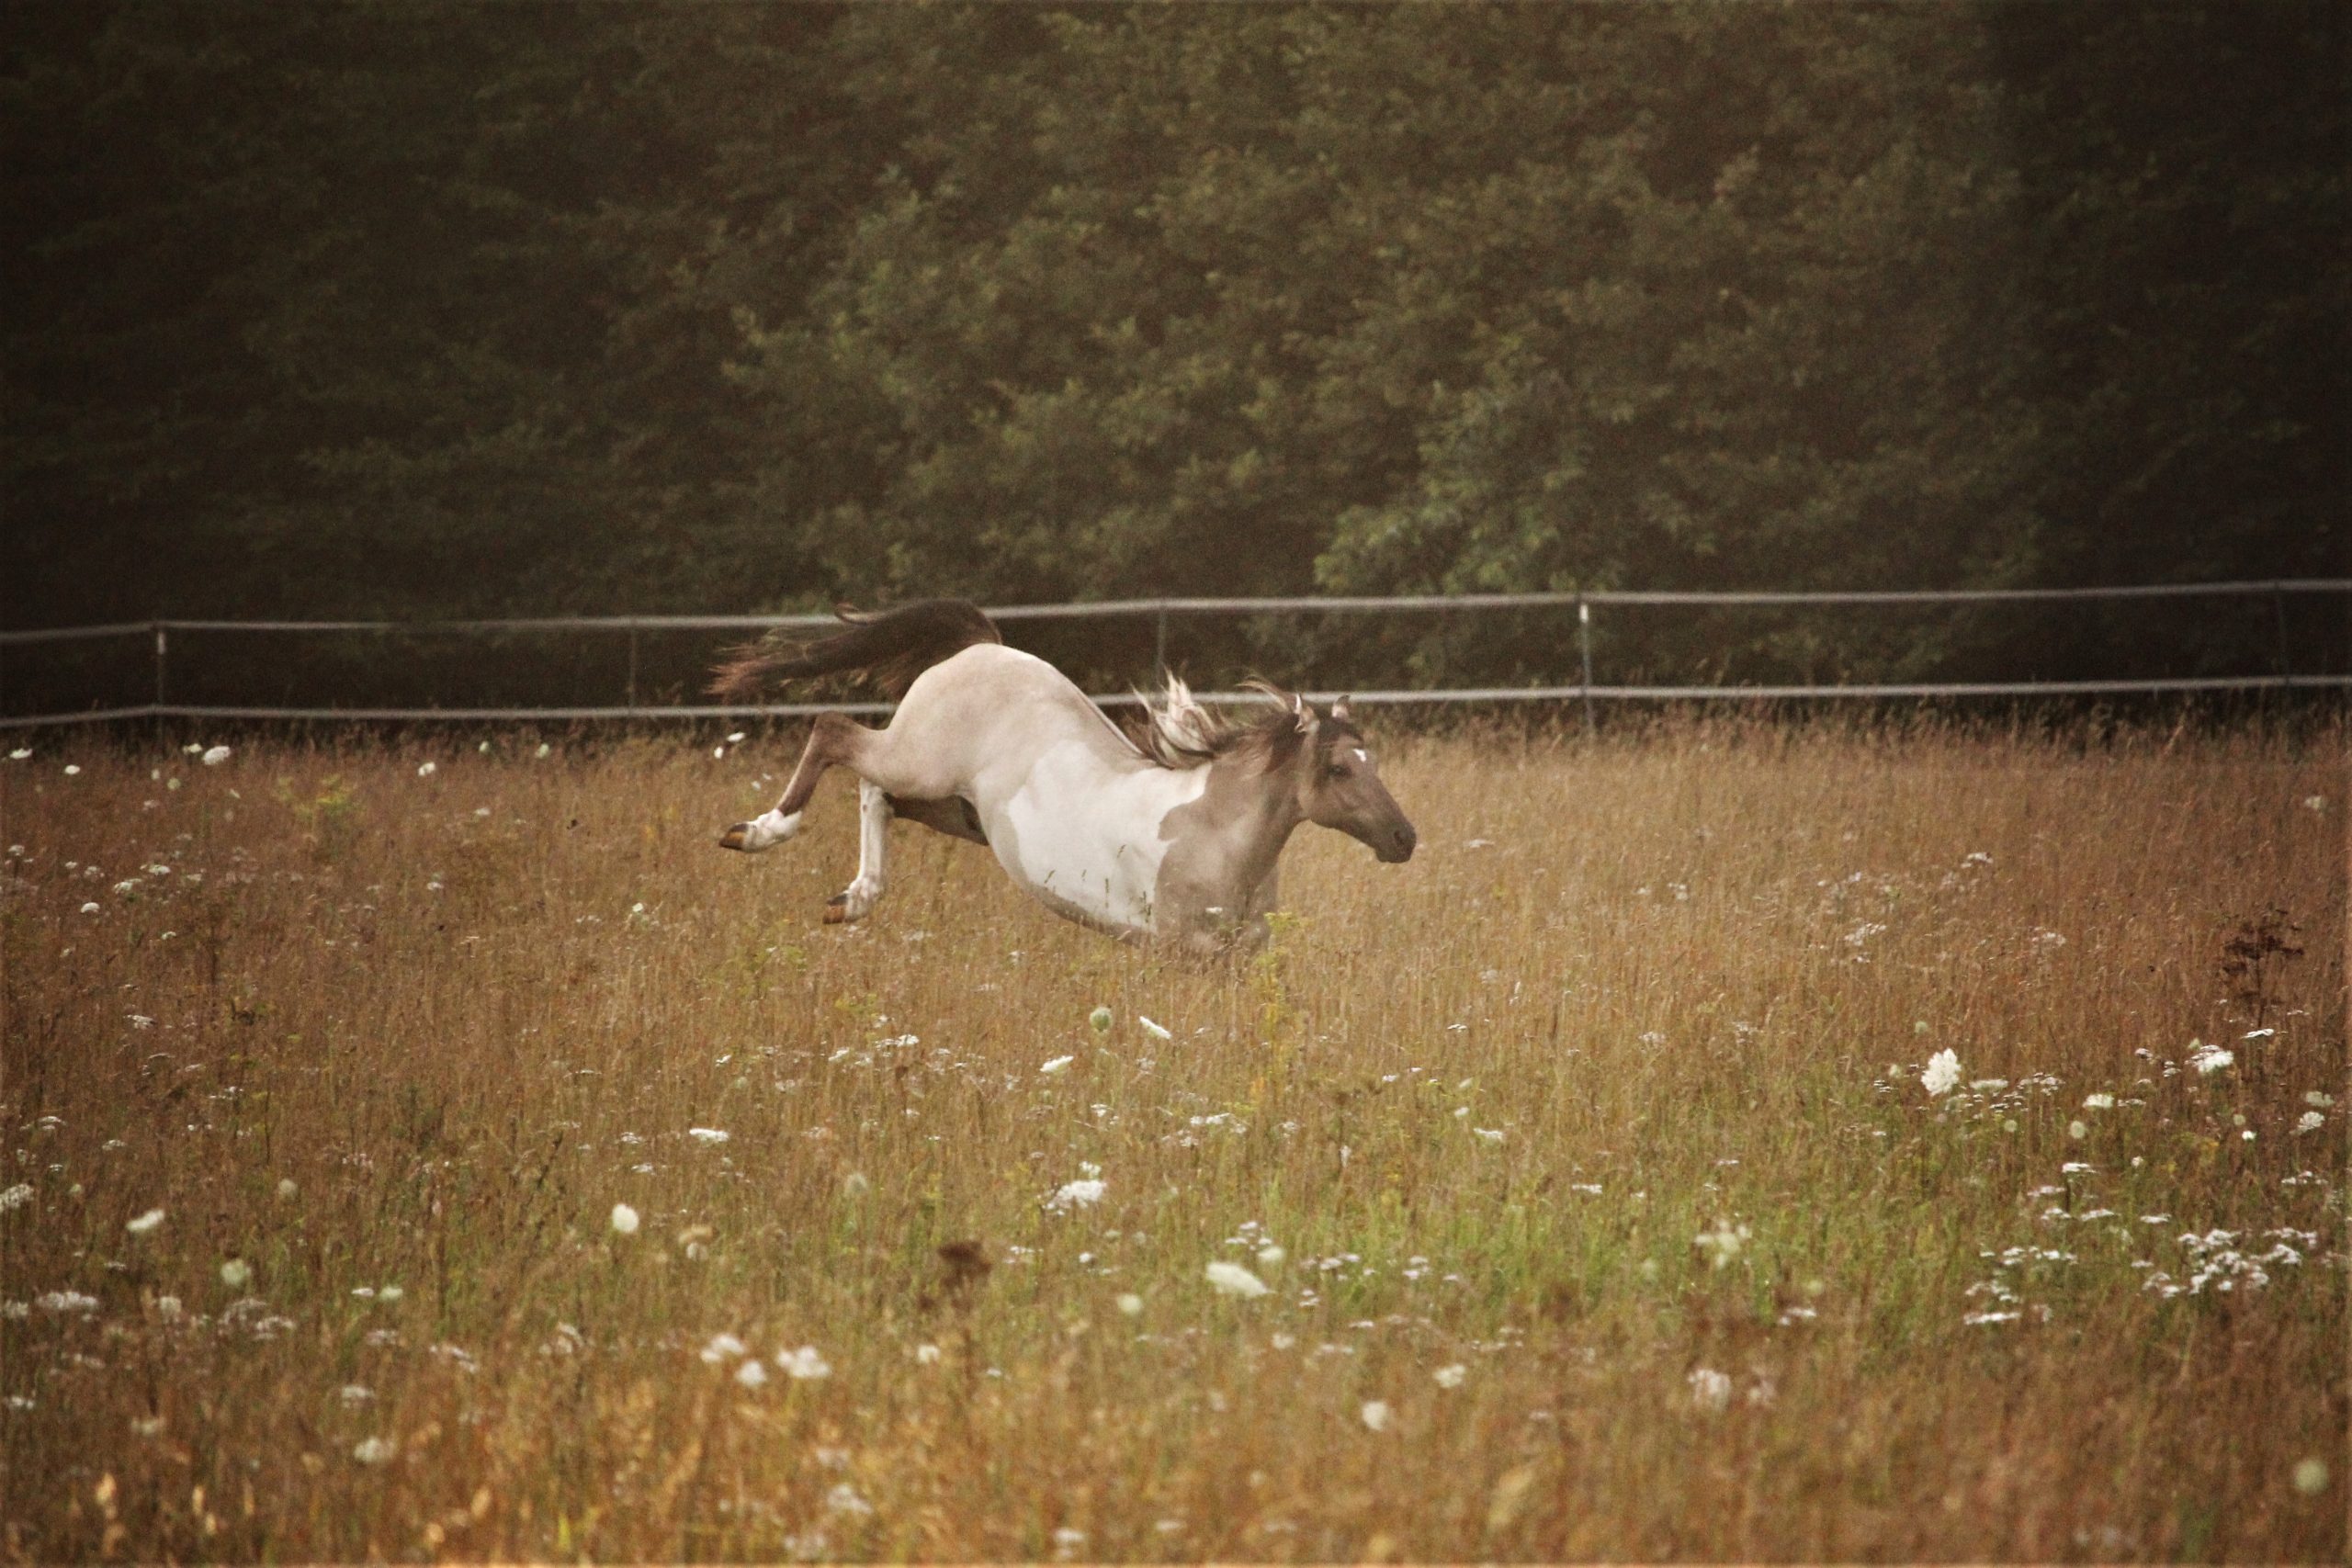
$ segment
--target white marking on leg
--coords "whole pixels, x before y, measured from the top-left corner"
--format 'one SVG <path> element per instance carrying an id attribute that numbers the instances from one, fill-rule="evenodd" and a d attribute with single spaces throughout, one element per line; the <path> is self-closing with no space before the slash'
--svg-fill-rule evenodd
<path id="1" fill-rule="evenodd" d="M 887 829 L 891 814 L 887 794 L 880 786 L 862 779 L 859 785 L 860 853 L 858 874 L 842 897 L 842 914 L 844 920 L 859 920 L 869 914 L 884 891 L 886 880 Z"/>
<path id="2" fill-rule="evenodd" d="M 773 808 L 758 818 L 738 825 L 728 836 L 731 846 L 748 852 L 764 851 L 796 835 L 802 826 L 802 813 L 786 815 Z"/>

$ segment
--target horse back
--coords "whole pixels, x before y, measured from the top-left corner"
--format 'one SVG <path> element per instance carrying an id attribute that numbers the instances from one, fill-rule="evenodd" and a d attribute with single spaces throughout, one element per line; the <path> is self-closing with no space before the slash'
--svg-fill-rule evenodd
<path id="1" fill-rule="evenodd" d="M 1081 690 L 1052 665 L 1033 655 L 997 644 L 975 644 L 926 669 L 912 682 L 888 728 L 895 739 L 933 749 L 956 775 L 963 793 L 994 776 L 1012 787 L 1046 753 L 1075 742 L 1105 770 L 1124 774 L 1150 765 Z"/>

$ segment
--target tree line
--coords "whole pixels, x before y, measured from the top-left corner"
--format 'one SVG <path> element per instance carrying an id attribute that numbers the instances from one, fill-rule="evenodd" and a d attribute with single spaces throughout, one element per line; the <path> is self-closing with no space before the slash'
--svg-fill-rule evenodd
<path id="1" fill-rule="evenodd" d="M 1655 588 L 2004 586 L 2341 574 L 2345 546 L 2346 22 L 2332 4 L 1161 6 L 192 4 L 16 4 L 0 12 L 0 99 L 10 213 L 5 397 L 9 625 L 196 615 L 387 616 L 763 610 L 947 593 L 1003 602 L 1148 595 Z M 2282 637 L 2341 664 L 2342 622 L 2308 604 L 2278 628 L 2268 612 L 1714 617 L 1611 630 L 1620 671 L 1876 676 L 2268 667 Z M 1328 624 L 1202 631 L 1206 662 L 1339 650 L 1412 679 L 1559 675 L 1558 628 L 1441 619 L 1408 627 Z"/>

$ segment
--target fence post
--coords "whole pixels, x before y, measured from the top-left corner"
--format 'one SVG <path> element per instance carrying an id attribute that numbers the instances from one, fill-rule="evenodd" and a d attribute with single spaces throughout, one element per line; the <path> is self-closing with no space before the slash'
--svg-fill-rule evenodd
<path id="1" fill-rule="evenodd" d="M 639 704 L 638 691 L 639 662 L 639 625 L 637 617 L 630 617 L 628 626 L 628 660 L 625 704 L 630 717 L 636 716 Z"/>
<path id="2" fill-rule="evenodd" d="M 1595 723 L 1593 703 L 1590 692 L 1592 678 L 1589 604 L 1580 592 L 1577 601 L 1581 673 L 1580 692 L 1586 731 L 1589 738 L 1595 732 Z"/>
<path id="3" fill-rule="evenodd" d="M 155 661 L 153 703 L 159 711 L 165 706 L 167 700 L 167 680 L 168 660 L 167 632 L 164 624 L 159 621 L 153 624 L 154 655 Z"/>
<path id="4" fill-rule="evenodd" d="M 1159 602 L 1156 621 L 1155 654 L 1158 678 L 1164 684 L 1168 672 L 1167 648 L 1168 615 L 1167 604 L 1164 599 Z"/>
<path id="5" fill-rule="evenodd" d="M 2284 611 L 2284 589 L 2274 582 L 2272 589 L 2275 625 L 2279 665 L 2284 689 L 2292 691 L 2293 680 L 2286 618 Z"/>

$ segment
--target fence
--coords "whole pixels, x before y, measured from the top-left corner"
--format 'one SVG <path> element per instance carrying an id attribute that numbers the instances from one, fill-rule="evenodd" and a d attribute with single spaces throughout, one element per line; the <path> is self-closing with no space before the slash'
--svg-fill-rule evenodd
<path id="1" fill-rule="evenodd" d="M 1354 690 L 1356 704 L 1581 703 L 1589 723 L 1597 702 L 2078 696 L 2352 689 L 2352 672 L 2293 671 L 2287 631 L 2289 601 L 2352 593 L 2352 579 L 2327 579 L 2057 589 L 1753 592 L 1609 591 L 1378 597 L 1170 598 L 989 608 L 998 622 L 1148 618 L 1154 623 L 1155 662 L 1165 669 L 1170 616 L 1329 613 L 1384 615 L 1552 608 L 1575 610 L 1577 679 L 1574 683 Z M 439 622 L 166 620 L 0 633 L 0 648 L 152 637 L 152 701 L 0 717 L 0 728 L 149 718 L 385 721 L 421 720 L 492 721 L 781 717 L 831 711 L 884 713 L 888 704 L 839 702 L 718 705 L 640 702 L 639 687 L 640 640 L 650 633 L 747 632 L 834 624 L 820 615 L 453 619 Z M 2276 671 L 2263 674 L 2034 681 L 1976 681 L 1816 684 L 1606 684 L 1593 681 L 1593 611 L 1621 606 L 1709 607 L 2018 604 L 2091 601 L 2188 600 L 2200 598 L 2268 599 L 2277 626 Z M 627 638 L 624 701 L 616 705 L 437 706 L 257 705 L 174 702 L 173 637 L 206 632 L 282 637 L 335 633 L 448 636 L 526 633 L 578 633 Z M 1253 701 L 1247 693 L 1201 693 L 1206 703 Z M 1136 702 L 1128 693 L 1097 694 L 1106 706 Z"/>

